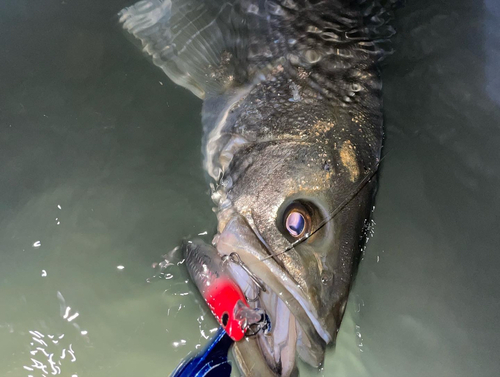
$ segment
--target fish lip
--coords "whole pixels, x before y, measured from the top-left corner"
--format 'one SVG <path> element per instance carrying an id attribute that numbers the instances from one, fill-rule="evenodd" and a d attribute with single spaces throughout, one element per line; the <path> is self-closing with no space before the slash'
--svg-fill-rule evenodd
<path id="1" fill-rule="evenodd" d="M 237 252 L 242 260 L 246 265 L 266 286 L 272 293 L 278 296 L 288 307 L 291 313 L 304 328 L 311 324 L 315 330 L 317 335 L 328 345 L 333 339 L 330 333 L 326 330 L 326 326 L 322 326 L 322 322 L 312 304 L 307 300 L 299 286 L 288 273 L 274 258 L 268 258 L 272 253 L 256 229 L 241 215 L 233 213 L 230 219 L 226 223 L 224 229 L 215 236 L 213 243 L 221 255 L 228 255 L 232 252 Z M 233 228 L 236 222 L 238 228 L 246 230 L 245 235 L 249 242 L 242 240 L 235 242 L 238 238 L 230 237 L 235 235 Z M 297 313 L 297 307 L 292 304 L 296 302 L 305 313 L 309 323 L 304 323 L 305 317 L 301 313 Z M 255 247 L 256 243 L 260 247 Z"/>

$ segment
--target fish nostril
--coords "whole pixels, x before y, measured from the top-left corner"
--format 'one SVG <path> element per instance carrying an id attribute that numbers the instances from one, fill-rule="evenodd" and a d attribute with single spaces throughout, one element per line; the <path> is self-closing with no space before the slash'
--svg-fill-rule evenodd
<path id="1" fill-rule="evenodd" d="M 222 316 L 222 324 L 224 327 L 227 326 L 229 318 L 229 316 L 227 312 L 224 312 Z"/>
<path id="2" fill-rule="evenodd" d="M 327 285 L 333 280 L 334 276 L 333 277 L 333 272 L 329 271 L 323 271 L 321 274 L 321 281 L 323 285 Z"/>

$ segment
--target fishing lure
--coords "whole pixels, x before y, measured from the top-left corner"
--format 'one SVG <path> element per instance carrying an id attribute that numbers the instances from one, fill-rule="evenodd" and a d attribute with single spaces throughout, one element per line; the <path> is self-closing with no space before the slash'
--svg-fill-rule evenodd
<path id="1" fill-rule="evenodd" d="M 186 358 L 174 371 L 171 375 L 171 377 L 229 377 L 231 373 L 231 365 L 227 358 L 230 346 L 233 344 L 233 340 L 228 336 L 225 330 L 221 327 L 204 349 L 194 356 L 190 358 Z"/>
<path id="2" fill-rule="evenodd" d="M 269 321 L 267 316 L 263 310 L 250 308 L 245 295 L 226 270 L 222 259 L 215 248 L 200 241 L 190 241 L 185 246 L 185 261 L 189 273 L 213 314 L 232 340 L 239 341 L 245 336 L 254 335 L 262 329 L 266 329 Z M 257 278 L 253 277 L 254 283 Z"/>

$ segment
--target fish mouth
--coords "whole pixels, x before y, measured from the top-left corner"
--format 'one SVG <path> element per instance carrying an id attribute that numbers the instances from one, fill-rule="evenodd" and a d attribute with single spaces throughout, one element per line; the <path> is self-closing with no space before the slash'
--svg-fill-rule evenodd
<path id="1" fill-rule="evenodd" d="M 316 310 L 298 285 L 283 267 L 272 258 L 266 258 L 271 253 L 260 239 L 258 234 L 241 215 L 236 214 L 226 222 L 224 228 L 214 239 L 214 245 L 222 256 L 237 253 L 249 272 L 236 263 L 228 263 L 228 270 L 247 297 L 251 306 L 265 311 L 270 318 L 271 328 L 268 333 L 261 332 L 235 344 L 234 353 L 242 373 L 246 376 L 291 376 L 296 374 L 296 354 L 308 364 L 319 368 L 323 363 L 325 347 L 332 339 Z M 260 289 L 254 282 L 250 274 L 264 282 L 265 291 Z"/>

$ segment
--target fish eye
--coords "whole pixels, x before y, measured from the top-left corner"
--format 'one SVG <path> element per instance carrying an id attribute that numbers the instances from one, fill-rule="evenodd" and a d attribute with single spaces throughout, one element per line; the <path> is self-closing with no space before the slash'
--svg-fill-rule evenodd
<path id="1" fill-rule="evenodd" d="M 297 211 L 293 211 L 288 214 L 285 222 L 285 226 L 290 235 L 297 238 L 298 237 L 304 232 L 305 226 L 305 219 L 303 215 L 299 212 Z"/>
<path id="2" fill-rule="evenodd" d="M 288 206 L 288 207 L 285 211 L 282 218 L 282 226 L 281 228 L 285 235 L 288 235 L 295 239 L 299 238 L 306 234 L 310 230 L 311 226 L 311 216 L 308 207 L 299 202 L 295 202 Z"/>
<path id="3" fill-rule="evenodd" d="M 222 316 L 222 324 L 224 327 L 227 326 L 229 320 L 229 316 L 227 312 L 224 312 Z"/>

